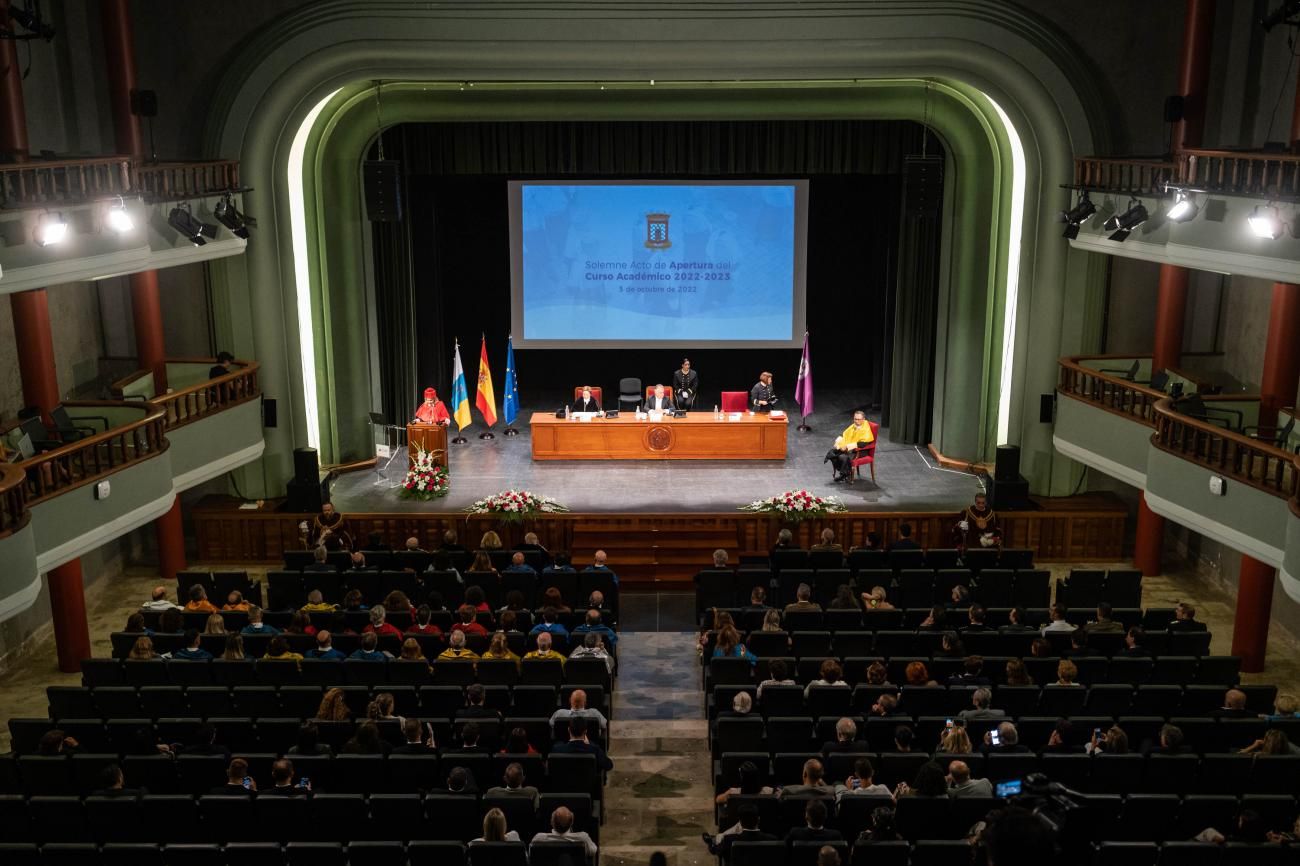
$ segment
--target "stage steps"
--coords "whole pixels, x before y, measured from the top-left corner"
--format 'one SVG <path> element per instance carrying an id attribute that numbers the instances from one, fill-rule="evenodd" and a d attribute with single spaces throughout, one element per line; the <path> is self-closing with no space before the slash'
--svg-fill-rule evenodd
<path id="1" fill-rule="evenodd" d="M 595 549 L 606 551 L 610 568 L 619 575 L 621 587 L 633 589 L 644 588 L 663 588 L 665 584 L 689 587 L 696 573 L 711 562 L 713 552 L 720 548 L 734 551 L 736 547 L 735 530 L 716 526 L 675 526 L 670 529 L 661 529 L 640 520 L 621 525 L 607 521 L 589 523 L 580 521 L 573 526 L 572 547 L 576 566 L 581 568 L 589 564 Z"/>

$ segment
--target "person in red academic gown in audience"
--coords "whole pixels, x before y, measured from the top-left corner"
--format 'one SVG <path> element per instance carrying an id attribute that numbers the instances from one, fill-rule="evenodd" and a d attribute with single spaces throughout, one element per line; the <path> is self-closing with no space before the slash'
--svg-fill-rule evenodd
<path id="1" fill-rule="evenodd" d="M 443 402 L 437 399 L 436 389 L 427 387 L 424 392 L 424 401 L 417 409 L 415 413 L 415 420 L 423 423 L 447 425 L 450 423 L 450 416 Z"/>

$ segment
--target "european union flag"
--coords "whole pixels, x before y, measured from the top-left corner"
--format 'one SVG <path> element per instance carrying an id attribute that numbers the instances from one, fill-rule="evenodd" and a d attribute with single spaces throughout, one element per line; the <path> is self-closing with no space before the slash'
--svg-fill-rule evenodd
<path id="1" fill-rule="evenodd" d="M 503 416 L 507 426 L 512 425 L 518 414 L 519 406 L 519 400 L 512 341 L 512 336 L 509 336 L 508 342 L 504 389 L 503 408 Z"/>

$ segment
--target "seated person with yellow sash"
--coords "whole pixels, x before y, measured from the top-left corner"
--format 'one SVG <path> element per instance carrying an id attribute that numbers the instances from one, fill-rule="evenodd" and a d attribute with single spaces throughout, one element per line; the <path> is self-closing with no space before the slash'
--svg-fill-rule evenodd
<path id="1" fill-rule="evenodd" d="M 823 462 L 832 461 L 836 472 L 834 482 L 847 481 L 850 477 L 853 455 L 858 448 L 875 441 L 870 425 L 866 420 L 864 412 L 859 410 L 854 412 L 852 424 L 836 439 L 831 450 L 827 452 Z"/>

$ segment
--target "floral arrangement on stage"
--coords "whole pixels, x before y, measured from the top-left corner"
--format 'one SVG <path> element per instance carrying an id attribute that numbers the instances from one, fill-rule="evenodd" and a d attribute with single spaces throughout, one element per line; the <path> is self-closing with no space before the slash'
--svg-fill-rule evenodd
<path id="1" fill-rule="evenodd" d="M 846 512 L 846 508 L 837 498 L 817 496 L 806 490 L 790 490 L 778 495 L 740 506 L 739 510 L 751 512 L 777 514 L 793 522 L 822 517 L 829 514 Z"/>
<path id="2" fill-rule="evenodd" d="M 551 498 L 537 495 L 525 490 L 517 490 L 509 489 L 477 501 L 465 509 L 469 514 L 494 514 L 508 522 L 518 522 L 541 513 L 564 513 L 570 510 Z"/>
<path id="3" fill-rule="evenodd" d="M 449 475 L 445 467 L 435 464 L 433 454 L 421 448 L 397 491 L 400 498 L 427 501 L 448 495 L 450 486 Z"/>

